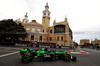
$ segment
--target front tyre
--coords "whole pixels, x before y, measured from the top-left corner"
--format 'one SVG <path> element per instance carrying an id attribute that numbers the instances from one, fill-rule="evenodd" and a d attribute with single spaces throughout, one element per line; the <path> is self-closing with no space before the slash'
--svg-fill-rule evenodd
<path id="1" fill-rule="evenodd" d="M 29 63 L 30 62 L 32 58 L 31 59 L 31 54 L 29 53 L 25 53 L 22 57 L 21 61 L 24 63 Z"/>
<path id="2" fill-rule="evenodd" d="M 70 60 L 75 61 L 77 60 L 76 56 L 72 56 L 72 59 Z"/>

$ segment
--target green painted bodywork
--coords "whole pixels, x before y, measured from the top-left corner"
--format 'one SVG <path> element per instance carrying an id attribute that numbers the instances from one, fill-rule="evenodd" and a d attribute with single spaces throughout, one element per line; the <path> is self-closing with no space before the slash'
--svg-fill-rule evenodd
<path id="1" fill-rule="evenodd" d="M 40 56 L 41 54 L 45 54 L 45 49 L 43 48 L 42 47 L 41 51 L 38 51 L 32 50 L 32 52 L 36 52 L 37 55 L 33 57 L 37 59 L 41 59 L 41 58 L 37 56 Z M 67 52 L 61 52 L 53 51 L 47 50 L 51 53 L 54 53 L 53 57 L 58 56 L 62 56 Z M 20 54 L 22 57 L 25 53 L 29 53 L 29 51 L 30 49 L 21 49 Z M 71 56 L 70 54 L 71 58 L 72 60 L 73 58 L 72 54 Z M 66 55 L 66 59 L 70 59 L 67 57 Z M 29 58 L 25 59 L 28 60 L 28 59 Z M 24 58 L 23 57 L 23 59 L 24 59 Z"/>
<path id="2" fill-rule="evenodd" d="M 22 56 L 26 53 L 30 52 L 29 51 L 28 49 L 21 49 L 20 54 Z"/>
<path id="3" fill-rule="evenodd" d="M 37 57 L 41 55 L 39 54 L 44 54 L 45 52 L 43 47 L 42 50 L 43 51 L 37 51 L 37 56 L 33 57 L 35 58 L 42 59 Z"/>

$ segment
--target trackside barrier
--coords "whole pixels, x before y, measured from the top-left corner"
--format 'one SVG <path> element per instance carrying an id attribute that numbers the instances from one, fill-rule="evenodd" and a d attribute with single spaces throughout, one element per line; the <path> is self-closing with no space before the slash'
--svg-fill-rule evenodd
<path id="1" fill-rule="evenodd" d="M 33 44 L 33 47 L 36 47 L 36 44 Z"/>
<path id="2" fill-rule="evenodd" d="M 59 46 L 56 46 L 56 48 L 59 48 Z"/>
<path id="3" fill-rule="evenodd" d="M 53 44 L 51 47 L 52 48 L 54 48 Z"/>
<path id="4" fill-rule="evenodd" d="M 69 47 L 61 46 L 61 48 L 64 48 L 69 49 Z"/>
<path id="5" fill-rule="evenodd" d="M 15 46 L 28 46 L 25 44 L 17 44 L 16 42 Z"/>
<path id="6" fill-rule="evenodd" d="M 16 42 L 15 46 L 21 46 L 28 47 L 26 46 L 31 47 L 35 47 L 48 48 L 61 48 L 70 49 L 70 47 L 64 46 L 52 46 L 54 45 L 51 46 L 43 45 L 31 44 L 17 44 Z"/>
<path id="7" fill-rule="evenodd" d="M 39 47 L 43 47 L 50 48 L 50 46 L 39 45 Z"/>
<path id="8" fill-rule="evenodd" d="M 31 47 L 31 44 L 28 44 L 28 47 Z"/>

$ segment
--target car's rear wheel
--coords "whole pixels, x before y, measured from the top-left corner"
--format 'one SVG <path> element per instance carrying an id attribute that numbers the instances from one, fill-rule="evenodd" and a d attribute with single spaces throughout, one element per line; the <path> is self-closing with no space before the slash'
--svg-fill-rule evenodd
<path id="1" fill-rule="evenodd" d="M 70 61 L 71 59 L 71 58 L 70 54 L 65 54 L 64 57 L 65 62 L 66 61 Z"/>

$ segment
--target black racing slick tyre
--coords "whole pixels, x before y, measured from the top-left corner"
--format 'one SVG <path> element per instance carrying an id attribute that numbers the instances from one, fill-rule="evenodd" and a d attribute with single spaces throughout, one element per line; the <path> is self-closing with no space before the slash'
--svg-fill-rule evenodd
<path id="1" fill-rule="evenodd" d="M 63 60 L 64 58 L 64 60 L 69 62 L 71 59 L 71 58 L 70 54 L 65 54 Z"/>
<path id="2" fill-rule="evenodd" d="M 76 56 L 72 56 L 72 60 L 71 58 L 72 61 L 77 61 L 77 60 Z"/>
<path id="3" fill-rule="evenodd" d="M 21 61 L 24 63 L 29 63 L 30 62 L 32 58 L 30 53 L 25 53 L 22 57 Z"/>

